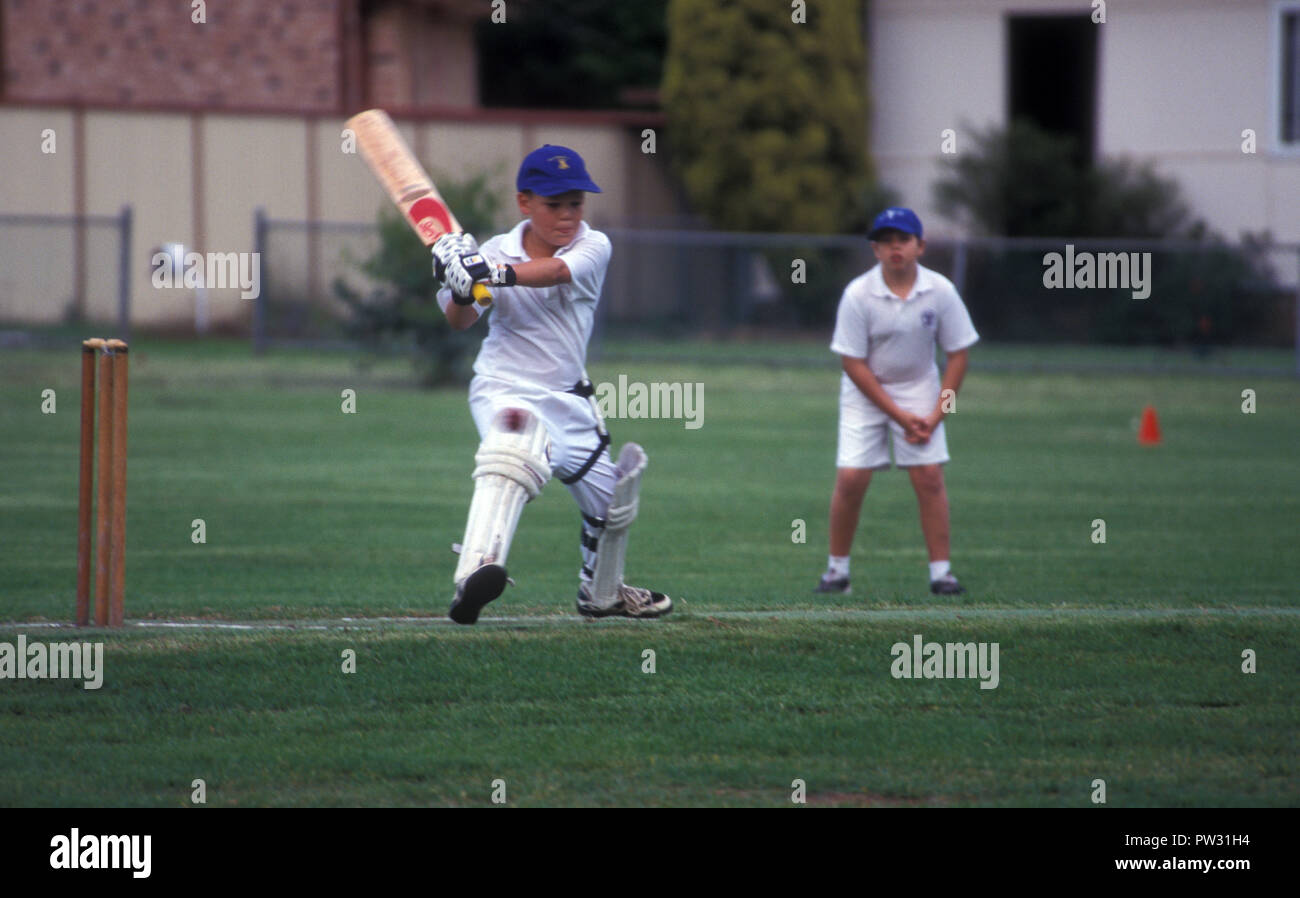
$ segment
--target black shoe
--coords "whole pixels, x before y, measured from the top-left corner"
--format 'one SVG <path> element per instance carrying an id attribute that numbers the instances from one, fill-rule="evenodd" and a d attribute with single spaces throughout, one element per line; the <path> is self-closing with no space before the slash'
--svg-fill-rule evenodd
<path id="1" fill-rule="evenodd" d="M 817 593 L 827 593 L 850 594 L 851 590 L 849 577 L 835 578 L 828 574 L 824 574 L 814 592 Z"/>
<path id="2" fill-rule="evenodd" d="M 933 594 L 940 595 L 955 595 L 965 593 L 966 591 L 953 574 L 949 573 L 938 579 L 930 583 L 930 589 Z"/>
<path id="3" fill-rule="evenodd" d="M 497 564 L 485 564 L 476 569 L 458 586 L 454 600 L 449 609 L 449 618 L 459 624 L 471 625 L 476 622 L 483 607 L 501 595 L 505 588 L 508 579 L 506 568 Z"/>

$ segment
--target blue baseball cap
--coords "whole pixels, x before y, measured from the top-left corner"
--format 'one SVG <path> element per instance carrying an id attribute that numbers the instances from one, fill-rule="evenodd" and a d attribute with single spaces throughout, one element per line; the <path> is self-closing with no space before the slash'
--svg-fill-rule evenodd
<path id="1" fill-rule="evenodd" d="M 543 196 L 553 196 L 575 190 L 597 193 L 603 192 L 588 175 L 584 161 L 576 151 L 562 146 L 548 144 L 530 152 L 524 159 L 517 175 L 516 186 L 519 191 L 527 190 Z"/>
<path id="2" fill-rule="evenodd" d="M 922 222 L 912 209 L 902 207 L 889 207 L 877 215 L 868 234 L 868 238 L 873 241 L 877 240 L 884 230 L 895 230 L 914 235 L 920 240 L 923 236 Z"/>

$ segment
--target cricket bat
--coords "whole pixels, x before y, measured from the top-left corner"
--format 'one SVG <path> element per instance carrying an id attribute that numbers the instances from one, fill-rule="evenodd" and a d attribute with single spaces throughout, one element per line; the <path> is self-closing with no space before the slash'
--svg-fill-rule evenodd
<path id="1" fill-rule="evenodd" d="M 345 126 L 354 133 L 363 158 L 408 223 L 426 246 L 431 246 L 444 234 L 464 231 L 431 180 L 401 136 L 388 114 L 383 109 L 370 109 L 347 119 Z M 483 283 L 475 283 L 472 295 L 479 305 L 485 308 L 492 304 L 492 295 Z"/>

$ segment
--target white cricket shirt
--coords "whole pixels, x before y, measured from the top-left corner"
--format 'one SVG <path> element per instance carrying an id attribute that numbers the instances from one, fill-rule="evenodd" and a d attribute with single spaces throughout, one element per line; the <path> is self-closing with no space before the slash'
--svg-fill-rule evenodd
<path id="1" fill-rule="evenodd" d="M 863 359 L 881 384 L 909 392 L 911 387 L 927 387 L 932 383 L 937 397 L 939 378 L 935 355 L 936 342 L 948 354 L 967 348 L 979 340 L 966 308 L 952 283 L 943 275 L 919 265 L 915 283 L 908 298 L 894 296 L 885 283 L 881 266 L 877 265 L 848 284 L 841 297 L 831 349 L 840 355 Z M 842 377 L 843 391 L 860 392 L 845 373 Z"/>
<path id="2" fill-rule="evenodd" d="M 581 380 L 596 309 L 612 250 L 607 236 L 581 222 L 573 240 L 554 254 L 568 265 L 572 282 L 549 287 L 492 287 L 494 298 L 487 336 L 474 363 L 475 374 L 536 384 L 555 390 L 568 390 Z M 530 261 L 521 241 L 529 223 L 526 219 L 505 234 L 497 235 L 481 245 L 481 252 L 490 262 L 504 262 L 515 265 Z M 444 312 L 451 301 L 451 291 L 444 287 L 436 296 Z"/>

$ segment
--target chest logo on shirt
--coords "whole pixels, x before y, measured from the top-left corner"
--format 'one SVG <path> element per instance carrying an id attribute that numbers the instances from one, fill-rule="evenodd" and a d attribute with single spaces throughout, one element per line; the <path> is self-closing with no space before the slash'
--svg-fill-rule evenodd
<path id="1" fill-rule="evenodd" d="M 934 310 L 930 309 L 924 309 L 921 314 L 921 322 L 923 326 L 928 329 L 932 329 L 935 324 L 936 316 Z"/>

